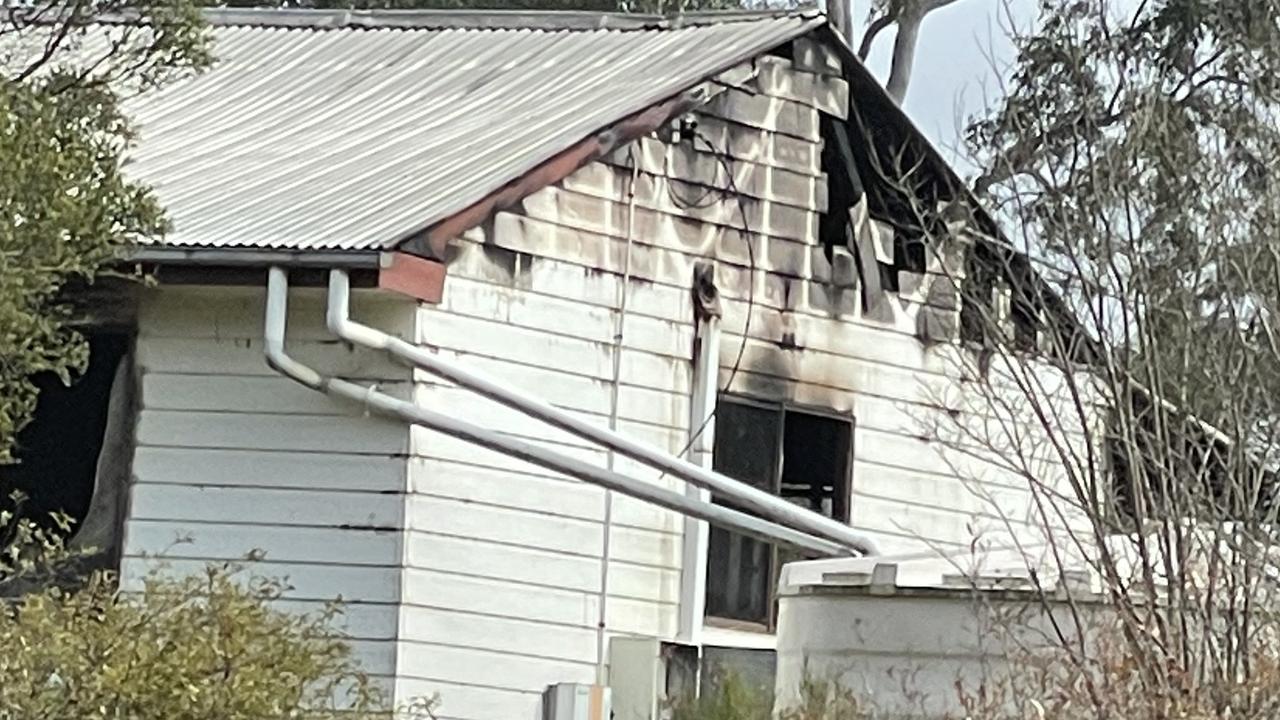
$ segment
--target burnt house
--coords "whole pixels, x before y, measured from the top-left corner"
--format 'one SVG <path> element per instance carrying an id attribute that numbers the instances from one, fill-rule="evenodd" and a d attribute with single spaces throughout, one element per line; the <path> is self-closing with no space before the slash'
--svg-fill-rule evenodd
<path id="1" fill-rule="evenodd" d="M 955 177 L 817 11 L 655 17 L 577 13 L 390 12 L 209 10 L 217 60 L 212 70 L 129 100 L 139 137 L 128 171 L 153 186 L 175 229 L 129 258 L 157 280 L 92 304 L 95 365 L 76 388 L 47 393 L 19 448 L 34 469 L 48 447 L 84 443 L 86 455 L 60 469 L 76 497 L 35 499 L 68 509 L 129 582 L 161 561 L 177 571 L 259 553 L 255 571 L 291 579 L 290 603 L 302 609 L 340 596 L 349 604 L 344 625 L 369 669 L 405 697 L 439 692 L 443 717 L 488 720 L 533 717 L 549 684 L 608 682 L 618 703 L 654 701 L 618 668 L 650 652 L 769 670 L 775 620 L 774 585 L 790 551 L 335 398 L 295 382 L 264 362 L 269 267 L 288 280 L 288 353 L 317 372 L 698 499 L 707 494 L 662 471 L 609 451 L 335 334 L 326 325 L 326 283 L 336 269 L 351 283 L 351 317 L 414 347 L 509 384 L 580 419 L 705 466 L 868 535 L 883 555 L 949 563 L 985 526 L 1008 533 L 918 426 L 922 416 L 953 411 L 938 400 L 957 382 L 946 354 L 963 350 L 961 293 L 967 244 L 914 210 L 964 201 Z M 54 437 L 67 405 L 97 408 L 77 438 Z M 890 182 L 884 158 L 908 158 L 911 182 Z M 1017 517 L 1026 498 L 1010 490 L 1000 496 Z"/>

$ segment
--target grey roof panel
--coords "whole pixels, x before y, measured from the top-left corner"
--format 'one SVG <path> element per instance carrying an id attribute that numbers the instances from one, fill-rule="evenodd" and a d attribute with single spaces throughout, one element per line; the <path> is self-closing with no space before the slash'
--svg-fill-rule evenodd
<path id="1" fill-rule="evenodd" d="M 175 224 L 165 244 L 189 247 L 262 247 L 296 249 L 374 249 L 392 247 L 408 234 L 454 214 L 584 138 L 626 116 L 694 86 L 707 77 L 823 24 L 814 12 L 671 21 L 610 15 L 502 13 L 351 13 L 280 11 L 213 12 L 216 64 L 212 70 L 127 102 L 141 135 L 127 172 L 153 186 Z"/>

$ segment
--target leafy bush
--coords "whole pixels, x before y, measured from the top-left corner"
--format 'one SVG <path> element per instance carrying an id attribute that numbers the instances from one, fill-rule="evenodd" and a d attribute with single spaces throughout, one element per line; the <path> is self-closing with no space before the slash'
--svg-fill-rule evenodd
<path id="1" fill-rule="evenodd" d="M 366 674 L 331 625 L 342 609 L 333 603 L 312 614 L 285 613 L 273 606 L 287 588 L 282 582 L 252 577 L 233 566 L 210 566 L 202 575 L 182 577 L 152 575 L 131 593 L 119 589 L 110 573 L 95 573 L 73 586 L 55 572 L 72 562 L 56 534 L 21 520 L 0 562 L 0 589 L 12 598 L 0 612 L 0 720 L 98 720 L 257 720 L 287 718 L 370 720 L 374 718 L 431 718 L 432 702 L 420 701 L 396 710 L 380 687 Z M 25 592 L 14 595 L 26 580 Z"/>
<path id="2" fill-rule="evenodd" d="M 770 720 L 771 714 L 772 698 L 766 690 L 748 683 L 735 673 L 726 672 L 719 675 L 709 691 L 701 694 L 691 694 L 673 699 L 671 705 L 671 720 Z"/>
<path id="3" fill-rule="evenodd" d="M 672 720 L 772 720 L 773 699 L 769 690 L 746 683 L 739 675 L 724 671 L 718 675 L 710 690 L 701 695 L 678 698 L 672 702 Z M 780 712 L 776 720 L 869 720 L 872 716 L 857 695 L 832 679 L 806 676 L 799 689 L 799 702 Z"/>
<path id="4" fill-rule="evenodd" d="M 8 3 L 0 21 L 0 133 L 0 263 L 0 453 L 0 462 L 9 461 L 15 434 L 28 422 L 38 394 L 32 376 L 48 372 L 68 383 L 86 367 L 88 348 L 73 326 L 74 310 L 64 292 L 70 283 L 91 283 L 135 241 L 160 237 L 168 227 L 161 208 L 147 188 L 127 178 L 122 171 L 125 151 L 133 140 L 132 128 L 121 108 L 121 96 L 205 68 L 212 59 L 203 23 L 189 0 L 104 0 L 88 3 Z M 127 8 L 159 29 L 117 25 L 110 36 L 93 25 L 98 14 L 109 15 Z"/>

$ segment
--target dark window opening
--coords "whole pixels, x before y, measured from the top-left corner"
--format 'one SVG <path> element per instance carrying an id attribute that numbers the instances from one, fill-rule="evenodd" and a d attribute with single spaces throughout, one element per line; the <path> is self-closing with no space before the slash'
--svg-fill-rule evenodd
<path id="1" fill-rule="evenodd" d="M 853 428 L 851 417 L 809 412 L 795 407 L 721 397 L 717 406 L 713 469 L 814 511 L 847 523 L 849 518 L 851 485 Z M 778 547 L 712 526 L 709 539 L 706 616 L 771 630 L 775 619 L 774 589 L 782 563 L 804 558 L 795 549 Z M 716 500 L 732 507 L 733 502 Z"/>
<path id="2" fill-rule="evenodd" d="M 1110 414 L 1106 439 L 1109 481 L 1103 488 L 1105 506 L 1110 511 L 1112 532 L 1133 533 L 1145 520 L 1192 519 L 1210 523 L 1227 521 L 1270 522 L 1275 516 L 1280 477 L 1246 450 L 1242 452 L 1211 433 L 1208 426 L 1187 413 L 1153 402 L 1144 391 L 1129 394 L 1129 413 L 1123 424 L 1118 413 Z"/>
<path id="3" fill-rule="evenodd" d="M 89 336 L 90 358 L 88 368 L 68 386 L 53 374 L 42 374 L 33 379 L 40 392 L 31 422 L 15 437 L 14 464 L 0 466 L 0 507 L 47 527 L 53 527 L 51 513 L 63 513 L 72 520 L 72 536 L 84 525 L 93 504 L 109 421 L 109 406 L 118 369 L 130 346 L 128 335 L 103 333 Z M 25 498 L 18 504 L 13 499 L 15 491 Z"/>
<path id="4" fill-rule="evenodd" d="M 829 517 L 847 520 L 849 515 L 849 496 L 841 491 L 846 488 L 849 469 L 848 449 L 851 444 L 851 426 L 848 422 L 792 410 L 785 414 L 783 462 L 780 494 L 792 502 Z"/>

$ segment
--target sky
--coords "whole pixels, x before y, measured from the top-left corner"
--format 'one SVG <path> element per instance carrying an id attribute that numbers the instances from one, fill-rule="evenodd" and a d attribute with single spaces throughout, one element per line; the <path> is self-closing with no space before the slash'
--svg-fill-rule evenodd
<path id="1" fill-rule="evenodd" d="M 1035 17 L 1037 0 L 956 0 L 952 4 L 929 15 L 922 26 L 914 70 L 904 106 L 908 114 L 944 155 L 964 171 L 968 165 L 958 151 L 958 143 L 965 118 L 979 112 L 1000 95 L 1000 67 L 1006 68 L 1013 59 L 1012 47 L 1006 35 L 1010 23 L 1026 28 Z M 885 31 L 878 38 L 868 62 L 871 69 L 882 81 L 887 77 L 893 39 L 891 32 Z M 869 4 L 868 0 L 853 0 L 854 22 L 864 23 Z M 862 38 L 855 32 L 854 45 Z"/>

